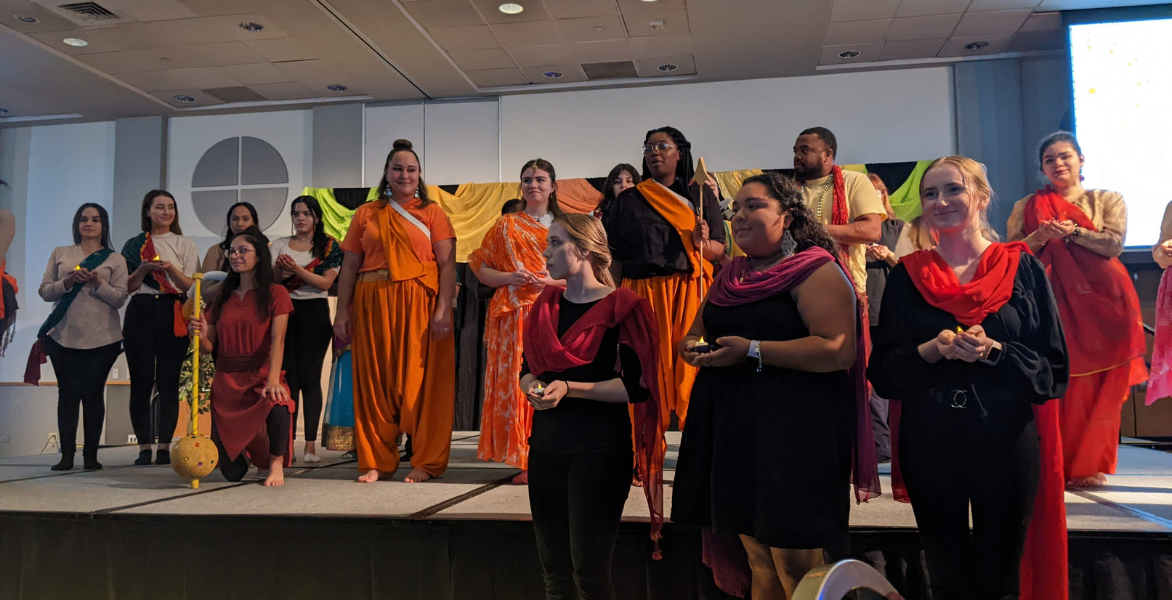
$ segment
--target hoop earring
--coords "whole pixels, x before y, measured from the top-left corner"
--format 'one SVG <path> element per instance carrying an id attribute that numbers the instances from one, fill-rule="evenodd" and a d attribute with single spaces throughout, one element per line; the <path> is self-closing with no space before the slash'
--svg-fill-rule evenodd
<path id="1" fill-rule="evenodd" d="M 781 251 L 783 256 L 788 257 L 792 255 L 795 251 L 798 244 L 792 235 L 788 227 L 783 234 L 781 244 Z"/>

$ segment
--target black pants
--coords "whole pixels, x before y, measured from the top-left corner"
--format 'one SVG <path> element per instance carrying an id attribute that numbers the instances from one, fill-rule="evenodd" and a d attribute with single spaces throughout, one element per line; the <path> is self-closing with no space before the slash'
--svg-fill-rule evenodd
<path id="1" fill-rule="evenodd" d="M 633 457 L 631 451 L 608 453 L 564 453 L 531 448 L 529 456 L 529 496 L 538 550 L 543 568 L 547 600 L 609 600 L 615 598 L 611 576 L 612 556 L 623 509 L 631 487 L 631 468 Z"/>
<path id="2" fill-rule="evenodd" d="M 290 430 L 290 414 L 286 406 L 274 405 L 266 418 L 266 429 L 269 441 L 269 451 L 271 456 L 284 456 L 288 449 Z M 250 462 L 244 451 L 234 460 L 229 458 L 227 452 L 220 439 L 214 418 L 212 424 L 212 440 L 216 445 L 220 458 L 219 471 L 229 482 L 238 482 L 246 475 L 250 467 Z"/>
<path id="3" fill-rule="evenodd" d="M 75 453 L 80 404 L 84 414 L 84 441 L 83 456 L 96 458 L 105 415 L 105 387 L 110 370 L 122 350 L 119 342 L 92 349 L 74 349 L 64 347 L 47 337 L 44 342 L 45 350 L 51 360 L 58 382 L 58 424 L 61 453 L 71 455 Z"/>
<path id="4" fill-rule="evenodd" d="M 901 466 L 924 548 L 933 596 L 936 600 L 970 599 L 983 600 L 1019 597 L 1019 568 L 1039 475 L 1040 451 L 1036 426 L 1030 417 L 1020 417 L 1010 424 L 991 415 L 982 420 L 973 408 L 959 409 L 937 405 L 910 406 L 906 401 L 900 430 L 900 454 Z M 970 504 L 973 526 L 969 528 Z"/>
<path id="5" fill-rule="evenodd" d="M 317 441 L 323 405 L 321 382 L 324 360 L 333 336 L 333 331 L 328 298 L 292 300 L 294 310 L 288 321 L 282 366 L 297 408 L 293 415 L 295 423 L 303 399 L 305 408 L 304 417 L 305 441 Z"/>
<path id="6" fill-rule="evenodd" d="M 190 345 L 190 338 L 174 336 L 174 315 L 176 296 L 140 294 L 131 299 L 126 311 L 123 329 L 124 343 L 131 384 L 129 410 L 133 428 L 139 444 L 145 445 L 155 442 L 169 445 L 177 425 L 179 410 L 179 381 L 182 364 Z M 152 391 L 157 390 L 158 401 L 154 411 L 151 405 Z M 157 412 L 156 428 L 152 430 L 152 417 Z"/>
<path id="7" fill-rule="evenodd" d="M 891 437 L 889 421 L 889 400 L 878 396 L 869 385 L 869 403 L 872 421 L 872 426 L 877 456 L 880 462 L 890 460 L 892 454 L 890 438 Z M 877 327 L 871 325 L 871 339 L 875 339 Z"/>

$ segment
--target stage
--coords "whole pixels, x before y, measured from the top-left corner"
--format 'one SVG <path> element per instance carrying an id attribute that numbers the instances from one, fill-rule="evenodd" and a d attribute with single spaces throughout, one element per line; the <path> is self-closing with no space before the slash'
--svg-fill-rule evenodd
<path id="1" fill-rule="evenodd" d="M 241 483 L 228 483 L 215 471 L 193 491 L 168 466 L 133 467 L 137 446 L 101 450 L 102 471 L 50 472 L 57 454 L 0 459 L 0 599 L 39 598 L 541 598 L 540 570 L 532 534 L 526 487 L 509 484 L 517 469 L 475 461 L 477 433 L 454 433 L 451 467 L 442 478 L 422 484 L 402 484 L 403 469 L 391 480 L 363 486 L 354 482 L 358 465 L 335 452 L 322 452 L 321 464 L 294 463 L 282 488 L 264 488 L 254 471 Z M 1123 446 L 1118 472 L 1103 489 L 1066 492 L 1071 548 L 1072 598 L 1168 598 L 1172 587 L 1172 454 Z M 663 562 L 650 562 L 646 507 L 641 489 L 632 487 L 616 552 L 615 578 L 620 598 L 719 598 L 706 569 L 699 563 L 699 535 L 688 528 L 666 525 Z M 853 554 L 881 567 L 909 598 L 919 597 L 923 583 L 911 506 L 892 501 L 885 473 L 884 496 L 851 508 Z M 671 432 L 665 480 L 671 482 L 679 434 Z M 671 486 L 665 488 L 665 509 L 670 516 Z"/>

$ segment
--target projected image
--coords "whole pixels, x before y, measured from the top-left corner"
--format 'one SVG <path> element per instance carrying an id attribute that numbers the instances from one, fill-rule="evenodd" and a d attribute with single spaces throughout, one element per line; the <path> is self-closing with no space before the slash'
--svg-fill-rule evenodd
<path id="1" fill-rule="evenodd" d="M 1167 41 L 1172 38 L 1172 19 L 1072 25 L 1070 35 L 1076 133 L 1087 161 L 1083 171 L 1085 187 L 1115 190 L 1123 194 L 1127 204 L 1129 225 L 1125 246 L 1150 246 L 1158 241 L 1161 220 L 1167 203 L 1172 200 L 1172 186 L 1168 185 L 1168 177 L 1172 170 L 1172 62 L 1167 53 Z"/>

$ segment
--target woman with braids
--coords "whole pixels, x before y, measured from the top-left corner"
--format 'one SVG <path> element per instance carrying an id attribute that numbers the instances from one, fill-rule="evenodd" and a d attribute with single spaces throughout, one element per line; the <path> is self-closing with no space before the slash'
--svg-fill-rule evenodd
<path id="1" fill-rule="evenodd" d="M 657 325 L 649 303 L 628 289 L 615 289 L 608 267 L 611 260 L 604 229 L 596 218 L 580 214 L 559 215 L 550 228 L 544 256 L 551 277 L 565 280 L 565 287 L 547 286 L 535 301 L 524 330 L 524 359 L 519 382 L 534 410 L 530 454 L 529 496 L 547 598 L 614 599 L 610 569 L 617 531 L 630 490 L 632 455 L 632 427 L 626 404 L 634 407 L 636 457 L 651 515 L 651 539 L 658 539 L 663 520 L 662 493 L 663 442 L 656 399 Z"/>
<path id="2" fill-rule="evenodd" d="M 867 409 L 862 338 L 862 309 L 837 253 L 837 245 L 803 202 L 800 188 L 789 178 L 770 172 L 747 179 L 733 202 L 732 232 L 737 245 L 746 253 L 722 270 L 679 348 L 682 359 L 699 370 L 680 450 L 673 492 L 673 521 L 708 527 L 719 537 L 738 536 L 749 560 L 753 599 L 786 599 L 809 570 L 823 563 L 823 551 L 846 552 L 848 543 L 849 491 L 853 466 L 857 500 L 862 501 L 879 494 L 878 472 Z M 720 582 L 734 553 L 709 557 Z"/>
<path id="3" fill-rule="evenodd" d="M 608 213 L 612 210 L 617 197 L 625 190 L 632 188 L 641 183 L 642 178 L 638 170 L 630 164 L 622 163 L 613 168 L 605 180 L 602 188 L 603 198 L 592 215 L 606 223 Z"/>
<path id="4" fill-rule="evenodd" d="M 615 263 L 612 270 L 622 287 L 632 290 L 650 302 L 660 330 L 658 380 L 663 387 L 658 397 L 661 403 L 659 415 L 666 430 L 674 411 L 682 430 L 686 419 L 691 389 L 697 369 L 678 359 L 677 349 L 702 302 L 702 291 L 711 283 L 713 261 L 722 259 L 726 237 L 718 200 L 708 186 L 692 183 L 694 168 L 690 144 L 681 132 L 670 126 L 647 132 L 643 146 L 644 162 L 643 182 L 619 194 L 605 220 L 605 224 Z M 699 206 L 702 201 L 704 220 L 699 219 Z"/>
<path id="5" fill-rule="evenodd" d="M 1102 486 L 1116 467 L 1122 407 L 1133 385 L 1146 381 L 1148 373 L 1144 360 L 1146 346 L 1138 297 L 1126 268 L 1119 260 L 1127 230 L 1127 210 L 1122 194 L 1106 190 L 1086 190 L 1081 183 L 1081 171 L 1085 158 L 1074 135 L 1059 131 L 1042 140 L 1038 153 L 1041 170 L 1048 179 L 1048 185 L 1016 203 L 1008 222 L 1008 236 L 1011 241 L 1023 240 L 1046 266 L 1070 349 L 1070 382 L 1059 405 L 1066 480 L 1078 487 Z"/>
<path id="6" fill-rule="evenodd" d="M 396 140 L 386 159 L 376 201 L 361 205 L 354 215 L 342 246 L 345 256 L 339 278 L 334 332 L 343 344 L 352 343 L 354 394 L 355 439 L 361 474 L 357 481 L 369 484 L 394 473 L 399 465 L 398 434 L 403 432 L 412 437 L 412 469 L 403 481 L 414 483 L 440 476 L 446 471 L 450 452 L 455 400 L 455 352 L 452 303 L 456 285 L 454 229 L 441 207 L 430 199 L 421 175 L 420 160 L 408 140 Z"/>
<path id="7" fill-rule="evenodd" d="M 216 352 L 217 371 L 213 381 L 211 398 L 212 438 L 219 452 L 219 469 L 228 481 L 240 481 L 248 471 L 250 462 L 267 475 L 264 486 L 279 486 L 284 484 L 283 469 L 292 465 L 293 404 L 281 368 L 289 314 L 294 310 L 287 289 L 275 281 L 267 239 L 255 226 L 230 237 L 227 255 L 230 271 L 217 292 L 210 311 L 188 325 L 191 330 L 200 334 L 201 352 Z"/>
<path id="8" fill-rule="evenodd" d="M 328 295 L 343 262 L 343 254 L 339 243 L 325 234 L 321 208 L 317 199 L 311 196 L 300 196 L 292 202 L 291 213 L 295 235 L 276 239 L 271 247 L 277 279 L 289 292 L 294 311 L 289 318 L 283 365 L 295 407 L 304 399 L 305 448 L 304 459 L 308 464 L 321 461 L 316 454 L 317 435 L 322 411 L 323 397 L 321 379 L 325 356 L 333 336 L 333 332 Z M 298 410 L 294 410 L 293 420 L 296 424 Z"/>
<path id="9" fill-rule="evenodd" d="M 488 355 L 484 387 L 484 400 L 478 454 L 479 459 L 505 463 L 523 470 L 513 481 L 518 484 L 527 484 L 528 443 L 532 422 L 533 411 L 517 383 L 517 378 L 521 368 L 524 327 L 532 303 L 547 285 L 564 285 L 550 278 L 545 268 L 546 237 L 554 219 L 562 214 L 558 206 L 556 175 L 553 165 L 541 158 L 526 162 L 521 171 L 522 211 L 502 215 L 469 258 L 469 265 L 480 282 L 495 289 L 486 317 L 485 334 Z"/>

